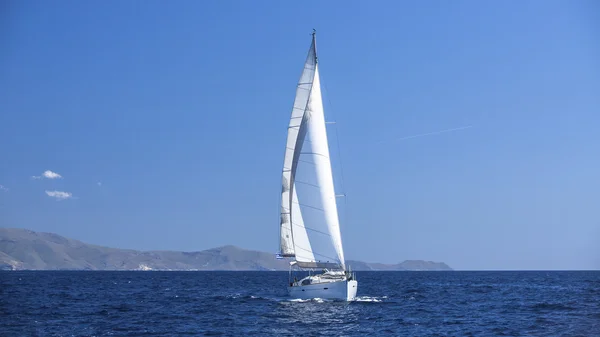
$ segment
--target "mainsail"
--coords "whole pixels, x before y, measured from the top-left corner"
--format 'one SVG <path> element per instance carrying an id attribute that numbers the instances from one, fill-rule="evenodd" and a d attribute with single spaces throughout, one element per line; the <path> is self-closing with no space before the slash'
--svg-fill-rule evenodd
<path id="1" fill-rule="evenodd" d="M 345 266 L 334 187 L 323 108 L 316 49 L 316 40 L 314 32 L 312 41 L 296 91 L 296 95 L 288 128 L 288 132 L 282 177 L 280 237 L 280 256 L 295 258 L 298 266 L 304 268 L 339 268 L 345 270 Z"/>

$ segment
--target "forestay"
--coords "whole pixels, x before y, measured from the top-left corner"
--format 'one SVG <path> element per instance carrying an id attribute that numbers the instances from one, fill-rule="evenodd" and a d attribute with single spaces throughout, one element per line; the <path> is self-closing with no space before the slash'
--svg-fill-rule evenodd
<path id="1" fill-rule="evenodd" d="M 316 41 L 313 33 L 312 42 L 297 89 L 289 125 L 283 169 L 281 205 L 280 252 L 282 256 L 295 258 L 298 266 L 305 268 L 339 268 L 345 270 L 345 266 L 329 152 L 322 100 L 316 50 Z"/>

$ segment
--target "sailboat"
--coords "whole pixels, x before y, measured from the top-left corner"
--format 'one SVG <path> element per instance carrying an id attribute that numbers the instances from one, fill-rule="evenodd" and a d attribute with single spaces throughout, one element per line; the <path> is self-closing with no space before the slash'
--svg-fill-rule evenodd
<path id="1" fill-rule="evenodd" d="M 328 143 L 322 98 L 316 44 L 316 33 L 313 29 L 311 44 L 297 88 L 288 128 L 288 132 L 283 163 L 280 214 L 280 250 L 277 258 L 290 258 L 290 281 L 288 285 L 288 292 L 291 297 L 301 299 L 311 299 L 315 298 L 345 300 L 350 301 L 355 299 L 358 285 L 355 274 L 346 268 L 340 230 L 338 213 Z M 291 277 L 295 272 L 302 273 L 301 278 Z"/>

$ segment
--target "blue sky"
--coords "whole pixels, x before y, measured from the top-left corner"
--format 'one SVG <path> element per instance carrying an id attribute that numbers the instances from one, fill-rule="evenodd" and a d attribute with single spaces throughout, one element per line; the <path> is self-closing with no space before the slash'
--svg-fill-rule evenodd
<path id="1" fill-rule="evenodd" d="M 332 141 L 336 127 L 341 151 L 332 144 L 337 187 L 347 193 L 346 205 L 341 207 L 342 235 L 347 258 L 391 263 L 409 259 L 441 260 L 458 269 L 600 269 L 600 176 L 600 6 L 596 1 L 521 1 L 517 2 L 439 1 L 322 2 L 318 3 L 271 1 L 126 1 L 4 2 L 0 17 L 0 181 L 0 226 L 54 232 L 95 244 L 138 249 L 200 250 L 226 244 L 277 252 L 280 177 L 286 131 L 296 85 L 309 44 L 311 29 L 316 27 L 326 116 L 338 123 L 328 127 Z M 71 193 L 71 197 L 58 202 L 55 191 Z M 62 175 L 51 179 L 41 176 L 47 170 Z M 339 156 L 343 164 L 343 187 L 340 178 Z"/>

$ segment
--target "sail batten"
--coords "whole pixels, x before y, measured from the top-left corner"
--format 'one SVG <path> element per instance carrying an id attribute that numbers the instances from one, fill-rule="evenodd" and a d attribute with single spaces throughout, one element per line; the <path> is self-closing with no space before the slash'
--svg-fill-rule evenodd
<path id="1" fill-rule="evenodd" d="M 336 196 L 334 189 L 322 100 L 316 50 L 316 42 L 314 35 L 301 77 L 297 85 L 296 94 L 288 127 L 288 134 L 282 174 L 281 215 L 280 234 L 281 238 L 280 255 L 293 255 L 298 266 L 305 268 L 338 268 L 345 269 L 345 264 L 337 211 Z"/>

